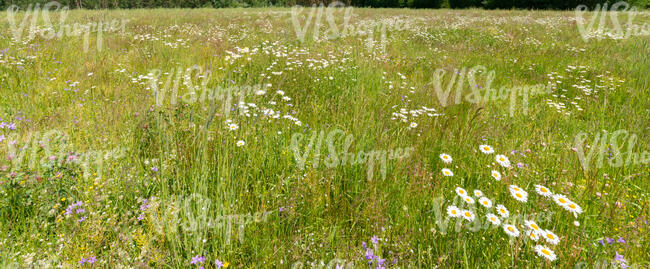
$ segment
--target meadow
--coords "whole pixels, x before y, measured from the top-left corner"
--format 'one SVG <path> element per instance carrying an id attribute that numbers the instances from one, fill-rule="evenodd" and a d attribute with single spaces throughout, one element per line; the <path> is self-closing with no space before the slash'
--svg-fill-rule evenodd
<path id="1" fill-rule="evenodd" d="M 251 8 L 243 9 L 167 9 L 42 11 L 38 13 L 2 11 L 0 29 L 0 268 L 592 268 L 650 268 L 649 218 L 650 162 L 650 12 L 584 12 L 584 22 L 575 11 L 366 9 L 362 8 Z"/>

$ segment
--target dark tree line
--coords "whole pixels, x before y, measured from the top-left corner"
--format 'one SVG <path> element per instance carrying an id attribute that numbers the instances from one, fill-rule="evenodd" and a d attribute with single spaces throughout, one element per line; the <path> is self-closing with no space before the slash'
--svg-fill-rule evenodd
<path id="1" fill-rule="evenodd" d="M 469 8 L 473 7 L 491 9 L 549 9 L 570 10 L 574 9 L 579 5 L 586 5 L 592 9 L 598 4 L 608 3 L 609 6 L 618 1 L 606 0 L 342 0 L 348 6 L 369 7 L 404 8 Z M 100 9 L 111 9 L 118 8 L 122 9 L 141 8 L 197 8 L 210 7 L 214 8 L 227 7 L 253 7 L 276 6 L 289 6 L 298 5 L 309 6 L 322 3 L 326 5 L 333 1 L 330 0 L 58 0 L 62 5 L 71 8 Z M 4 11 L 13 4 L 24 10 L 28 5 L 38 3 L 42 5 L 52 0 L 0 0 L 0 6 Z M 627 0 L 630 6 L 634 6 L 639 9 L 650 8 L 650 0 Z"/>

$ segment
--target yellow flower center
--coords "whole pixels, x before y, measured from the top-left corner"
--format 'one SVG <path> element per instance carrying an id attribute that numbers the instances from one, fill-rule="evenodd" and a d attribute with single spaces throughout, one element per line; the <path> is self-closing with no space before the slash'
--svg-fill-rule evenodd
<path id="1" fill-rule="evenodd" d="M 495 222 L 497 220 L 493 217 L 491 217 L 491 221 Z"/>
<path id="2" fill-rule="evenodd" d="M 554 236 L 551 234 L 547 234 L 547 237 L 550 239 L 554 239 Z"/>
<path id="3" fill-rule="evenodd" d="M 522 194 L 517 193 L 516 196 L 519 198 L 523 197 L 520 195 Z"/>
<path id="4" fill-rule="evenodd" d="M 566 200 L 562 198 L 560 198 L 559 201 L 561 203 L 566 203 Z"/>
<path id="5" fill-rule="evenodd" d="M 569 207 L 573 209 L 577 208 L 576 207 L 574 204 L 570 204 Z"/>
<path id="6" fill-rule="evenodd" d="M 467 213 L 466 211 L 465 216 L 470 217 L 471 217 L 471 215 L 468 211 Z"/>
<path id="7" fill-rule="evenodd" d="M 456 214 L 456 211 L 454 210 L 451 211 L 452 214 Z"/>
<path id="8" fill-rule="evenodd" d="M 548 250 L 544 249 L 542 249 L 541 252 L 546 255 L 550 255 L 550 252 Z"/>
<path id="9" fill-rule="evenodd" d="M 536 230 L 538 230 L 539 229 L 537 225 L 535 224 L 531 224 L 531 227 L 535 229 Z"/>
<path id="10" fill-rule="evenodd" d="M 487 205 L 489 203 L 487 201 L 483 201 L 483 204 Z"/>
<path id="11" fill-rule="evenodd" d="M 489 151 L 489 147 L 484 147 L 485 152 L 486 151 Z"/>
<path id="12" fill-rule="evenodd" d="M 512 227 L 508 227 L 508 229 L 510 232 L 514 232 L 514 229 Z"/>
<path id="13" fill-rule="evenodd" d="M 504 209 L 500 209 L 500 212 L 504 214 L 505 214 L 505 210 Z"/>
<path id="14" fill-rule="evenodd" d="M 547 192 L 547 189 L 543 188 L 541 188 L 541 191 L 545 193 Z"/>
<path id="15" fill-rule="evenodd" d="M 504 158 L 500 158 L 500 162 L 501 160 L 502 162 L 506 160 Z"/>

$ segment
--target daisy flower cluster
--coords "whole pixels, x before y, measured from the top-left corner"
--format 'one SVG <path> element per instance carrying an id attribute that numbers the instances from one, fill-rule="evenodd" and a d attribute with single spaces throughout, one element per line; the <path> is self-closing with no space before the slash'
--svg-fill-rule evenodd
<path id="1" fill-rule="evenodd" d="M 572 201 L 564 195 L 560 194 L 553 194 L 550 189 L 544 186 L 540 185 L 535 185 L 535 190 L 540 196 L 552 199 L 555 203 L 571 213 L 576 217 L 583 212 L 582 208 L 576 203 Z"/>
<path id="2" fill-rule="evenodd" d="M 507 223 L 507 219 L 511 216 L 509 211 L 503 204 L 497 204 L 495 207 L 496 214 L 486 212 L 485 216 L 488 222 L 495 226 L 500 226 L 506 235 L 515 238 L 525 234 L 525 238 L 540 243 L 540 239 L 551 245 L 557 245 L 561 238 L 552 231 L 547 229 L 542 229 L 534 220 L 525 220 L 523 232 L 515 224 Z M 471 196 L 462 186 L 455 189 L 456 194 L 466 203 L 470 205 L 475 203 L 477 198 L 479 203 L 483 208 L 490 209 L 493 207 L 493 201 L 484 195 L 482 191 L 478 190 L 474 190 Z M 539 185 L 535 185 L 535 191 L 543 197 L 553 197 L 558 204 L 560 201 L 565 209 L 576 212 L 581 210 L 579 206 L 564 196 L 555 195 L 546 187 Z M 447 206 L 447 216 L 455 218 L 463 218 L 469 221 L 473 221 L 476 217 L 475 213 L 468 210 L 462 209 L 453 205 Z M 522 188 L 516 185 L 512 184 L 508 187 L 510 194 L 515 200 L 525 203 L 528 199 L 528 193 Z M 555 252 L 545 245 L 539 244 L 534 247 L 534 251 L 541 257 L 543 257 L 549 261 L 553 261 L 557 259 Z M 502 167 L 509 168 L 511 164 L 509 159 L 504 155 L 496 155 L 495 160 Z M 480 145 L 478 150 L 487 155 L 491 154 L 495 152 L 494 148 L 488 145 Z M 442 153 L 439 158 L 445 163 L 452 163 L 452 158 L 448 154 Z M 500 181 L 502 177 L 501 173 L 496 170 L 492 170 L 491 175 L 495 180 Z M 446 168 L 443 171 L 443 175 L 447 176 L 447 172 L 452 172 Z"/>

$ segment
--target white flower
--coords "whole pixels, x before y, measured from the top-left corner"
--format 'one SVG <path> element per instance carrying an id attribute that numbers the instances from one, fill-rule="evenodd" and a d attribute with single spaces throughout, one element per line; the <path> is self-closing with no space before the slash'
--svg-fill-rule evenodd
<path id="1" fill-rule="evenodd" d="M 285 101 L 289 101 L 292 99 L 290 97 L 286 96 L 285 95 L 282 99 Z"/>
<path id="2" fill-rule="evenodd" d="M 474 204 L 475 202 L 476 201 L 472 198 L 468 196 L 465 196 L 461 198 L 467 203 L 470 204 Z"/>
<path id="3" fill-rule="evenodd" d="M 496 155 L 495 159 L 501 166 L 506 167 L 510 167 L 511 164 L 510 163 L 509 159 L 504 155 Z"/>
<path id="4" fill-rule="evenodd" d="M 457 207 L 452 205 L 447 207 L 447 212 L 448 216 L 453 217 L 459 217 L 461 213 L 461 212 Z"/>
<path id="5" fill-rule="evenodd" d="M 245 142 L 242 140 L 240 140 L 236 142 L 236 144 L 239 148 L 240 147 L 245 145 Z"/>
<path id="6" fill-rule="evenodd" d="M 491 200 L 485 197 L 481 197 L 479 200 L 479 204 L 480 204 L 485 207 L 487 208 L 491 208 L 492 207 L 492 203 Z"/>
<path id="7" fill-rule="evenodd" d="M 232 131 L 236 130 L 240 127 L 238 125 L 234 123 L 230 123 L 229 125 L 228 123 L 228 129 Z"/>
<path id="8" fill-rule="evenodd" d="M 479 147 L 480 151 L 486 154 L 490 154 L 494 152 L 494 150 L 491 146 L 487 145 L 480 145 Z"/>
<path id="9" fill-rule="evenodd" d="M 557 258 L 554 252 L 550 249 L 545 246 L 540 245 L 536 245 L 534 249 L 538 255 L 545 258 L 550 261 L 554 261 Z"/>
<path id="10" fill-rule="evenodd" d="M 496 206 L 497 212 L 501 217 L 506 218 L 509 216 L 509 212 L 506 207 L 500 204 L 499 204 Z"/>
<path id="11" fill-rule="evenodd" d="M 419 125 L 415 122 L 411 122 L 413 123 L 410 123 L 409 127 L 411 128 L 415 128 Z"/>
<path id="12" fill-rule="evenodd" d="M 491 174 L 494 179 L 498 181 L 500 181 L 502 177 L 501 173 L 495 170 L 492 170 Z"/>
<path id="13" fill-rule="evenodd" d="M 524 224 L 527 228 L 535 231 L 536 232 L 541 232 L 541 229 L 534 221 L 530 220 L 526 220 L 525 219 Z"/>
<path id="14" fill-rule="evenodd" d="M 552 196 L 553 200 L 559 205 L 563 207 L 567 205 L 572 202 L 567 198 L 567 197 L 561 194 L 556 194 Z"/>
<path id="15" fill-rule="evenodd" d="M 568 211 L 575 214 L 580 214 L 583 212 L 581 207 L 575 203 L 574 202 L 570 202 L 563 206 L 567 211 Z"/>
<path id="16" fill-rule="evenodd" d="M 439 155 L 441 156 L 440 157 L 444 163 L 451 163 L 452 161 L 452 157 L 450 155 L 443 153 Z"/>
<path id="17" fill-rule="evenodd" d="M 475 218 L 474 212 L 473 214 L 472 212 L 468 210 L 464 210 L 462 213 L 462 217 L 469 221 L 473 221 Z"/>
<path id="18" fill-rule="evenodd" d="M 276 93 L 280 95 L 284 95 L 285 94 L 284 91 L 280 90 L 277 90 Z"/>
<path id="19" fill-rule="evenodd" d="M 486 217 L 490 223 L 497 226 L 501 224 L 501 222 L 499 218 L 496 215 L 489 213 L 485 215 L 487 216 Z"/>
<path id="20" fill-rule="evenodd" d="M 474 190 L 473 192 L 475 197 L 479 197 L 483 196 L 483 195 L 482 191 L 478 190 Z"/>
<path id="21" fill-rule="evenodd" d="M 443 175 L 446 176 L 452 176 L 454 175 L 452 171 L 450 169 L 444 168 L 442 170 Z"/>
<path id="22" fill-rule="evenodd" d="M 543 230 L 545 231 L 541 231 L 541 233 L 545 240 L 549 243 L 553 245 L 557 245 L 559 243 L 560 239 L 558 236 L 551 231 L 549 230 Z"/>
<path id="23" fill-rule="evenodd" d="M 532 240 L 536 242 L 539 240 L 539 233 L 537 231 L 533 230 L 528 230 L 526 233 L 527 236 Z"/>
<path id="24" fill-rule="evenodd" d="M 522 190 L 523 191 L 515 191 L 511 189 L 510 192 L 513 198 L 521 202 L 527 202 L 528 193 Z"/>
<path id="25" fill-rule="evenodd" d="M 547 188 L 541 185 L 535 185 L 535 189 L 538 194 L 543 196 L 545 197 L 549 197 L 553 195 L 551 191 Z"/>
<path id="26" fill-rule="evenodd" d="M 510 236 L 514 237 L 518 237 L 519 235 L 520 234 L 518 229 L 513 225 L 508 224 L 504 224 L 503 227 L 504 231 Z"/>
<path id="27" fill-rule="evenodd" d="M 467 191 L 464 189 L 460 187 L 457 187 L 455 190 L 455 191 L 458 195 L 462 197 L 467 196 Z"/>
<path id="28" fill-rule="evenodd" d="M 262 90 L 258 90 L 254 93 L 257 95 L 263 95 L 267 92 L 263 90 Z"/>

